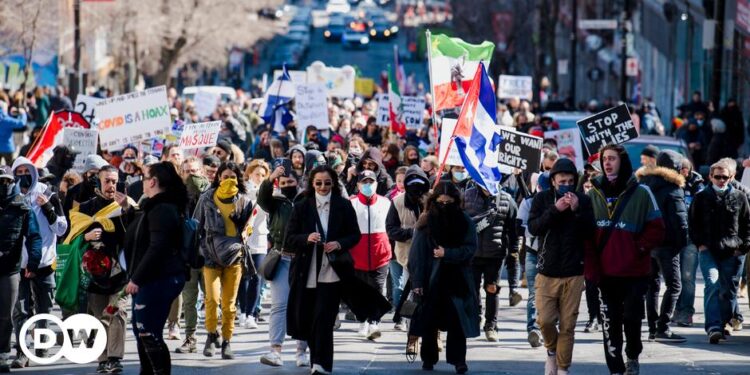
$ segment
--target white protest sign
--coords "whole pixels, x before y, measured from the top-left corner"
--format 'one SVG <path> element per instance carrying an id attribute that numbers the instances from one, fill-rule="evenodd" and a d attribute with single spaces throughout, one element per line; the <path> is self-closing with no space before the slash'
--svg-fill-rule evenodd
<path id="1" fill-rule="evenodd" d="M 194 123 L 185 125 L 179 140 L 179 147 L 184 150 L 191 149 L 197 149 L 211 147 L 215 146 L 217 142 L 222 123 L 221 121 L 211 121 L 213 122 Z"/>
<path id="2" fill-rule="evenodd" d="M 292 82 L 296 85 L 303 84 L 307 83 L 307 71 L 291 70 L 287 70 Z M 274 70 L 273 75 L 273 80 L 277 80 L 283 74 L 283 70 Z"/>
<path id="3" fill-rule="evenodd" d="M 307 83 L 323 83 L 328 91 L 329 97 L 346 98 L 354 98 L 356 73 L 353 67 L 346 65 L 340 68 L 326 67 L 321 61 L 316 61 L 307 68 Z"/>
<path id="4" fill-rule="evenodd" d="M 450 165 L 463 166 L 463 162 L 454 141 L 450 148 L 447 159 L 445 158 L 448 151 L 448 147 L 451 142 L 451 137 L 457 124 L 457 119 L 443 118 L 441 128 L 441 133 L 439 147 L 439 163 L 443 163 L 444 159 L 446 165 Z"/>
<path id="5" fill-rule="evenodd" d="M 96 105 L 104 99 L 85 95 L 78 94 L 76 98 L 75 108 L 74 106 L 75 111 L 80 113 L 89 123 L 92 127 L 96 127 L 98 124 L 98 119 L 96 115 L 95 108 Z"/>
<path id="6" fill-rule="evenodd" d="M 514 98 L 532 100 L 533 96 L 532 77 L 526 76 L 500 75 L 498 81 L 497 97 L 505 99 L 508 98 Z"/>
<path id="7" fill-rule="evenodd" d="M 142 91 L 134 92 L 105 99 L 98 103 L 96 107 L 97 116 L 100 120 L 99 126 L 101 146 L 103 150 L 118 150 L 129 144 L 133 144 L 159 136 L 165 136 L 170 130 L 172 125 L 167 98 L 167 91 L 165 86 L 160 86 Z"/>
<path id="8" fill-rule="evenodd" d="M 73 169 L 81 173 L 85 172 L 84 169 L 84 165 L 86 157 L 91 154 L 96 154 L 98 141 L 98 131 L 94 128 L 90 129 L 78 128 L 69 128 L 63 128 L 63 144 L 73 148 L 80 152 L 75 159 Z"/>
<path id="9" fill-rule="evenodd" d="M 389 99 L 388 94 L 384 93 L 376 94 L 377 104 L 378 102 L 378 107 L 376 115 L 376 124 L 380 126 L 390 126 L 389 103 Z"/>
<path id="10" fill-rule="evenodd" d="M 404 96 L 402 99 L 403 120 L 406 125 L 407 129 L 419 129 L 423 123 L 424 117 L 424 112 L 426 104 L 423 96 Z"/>
<path id="11" fill-rule="evenodd" d="M 297 118 L 296 121 L 302 129 L 310 125 L 314 125 L 319 129 L 324 130 L 329 128 L 329 122 L 327 102 L 327 94 L 325 86 L 321 83 L 312 83 L 308 84 L 297 84 L 296 88 L 295 105 Z"/>
<path id="12" fill-rule="evenodd" d="M 196 92 L 193 101 L 197 113 L 201 119 L 206 118 L 212 115 L 218 104 L 220 99 L 220 94 L 201 90 Z"/>
<path id="13" fill-rule="evenodd" d="M 578 128 L 570 128 L 561 130 L 544 132 L 544 138 L 556 139 L 557 145 L 557 151 L 559 155 L 574 161 L 578 170 L 582 170 L 584 165 L 581 136 Z"/>

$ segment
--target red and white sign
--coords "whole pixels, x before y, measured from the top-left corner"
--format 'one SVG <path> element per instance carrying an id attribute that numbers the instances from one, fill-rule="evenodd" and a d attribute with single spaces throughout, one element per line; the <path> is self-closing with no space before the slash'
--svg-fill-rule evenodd
<path id="1" fill-rule="evenodd" d="M 40 136 L 26 156 L 36 167 L 44 167 L 51 158 L 53 154 L 54 147 L 63 143 L 63 128 L 77 128 L 90 129 L 91 127 L 81 113 L 64 110 L 53 113 L 49 118 Z"/>
<path id="2" fill-rule="evenodd" d="M 185 125 L 179 140 L 179 147 L 184 150 L 189 149 L 212 147 L 216 145 L 218 138 L 218 134 L 221 129 L 222 121 L 212 121 L 214 122 L 195 123 Z"/>
<path id="3" fill-rule="evenodd" d="M 638 75 L 639 66 L 638 59 L 634 57 L 629 57 L 626 61 L 626 76 L 633 77 L 637 77 Z"/>

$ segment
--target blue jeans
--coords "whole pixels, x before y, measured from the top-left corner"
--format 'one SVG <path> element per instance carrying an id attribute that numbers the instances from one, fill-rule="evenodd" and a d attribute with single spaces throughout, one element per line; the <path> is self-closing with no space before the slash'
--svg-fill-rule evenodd
<path id="1" fill-rule="evenodd" d="M 282 346 L 286 334 L 286 323 L 287 307 L 290 289 L 289 282 L 289 271 L 291 258 L 287 256 L 282 256 L 279 261 L 274 278 L 270 281 L 272 302 L 269 320 L 269 341 L 272 346 Z"/>
<path id="2" fill-rule="evenodd" d="M 535 280 L 537 273 L 537 263 L 538 257 L 537 253 L 529 251 L 527 248 L 525 260 L 525 270 L 528 292 L 529 292 L 527 304 L 527 333 L 535 329 L 538 331 L 539 327 L 536 321 L 537 315 L 535 293 L 536 295 L 535 286 Z"/>
<path id="3" fill-rule="evenodd" d="M 744 263 L 745 255 L 737 257 L 733 256 L 722 260 L 718 260 L 713 256 L 709 250 L 699 252 L 700 265 L 705 283 L 704 294 L 705 326 L 706 333 L 714 331 L 722 332 L 725 324 L 729 322 L 732 317 L 737 306 L 737 295 L 742 267 Z"/>
<path id="4" fill-rule="evenodd" d="M 247 276 L 243 275 L 239 288 L 238 297 L 240 307 L 240 311 L 242 314 L 251 315 L 257 318 L 260 311 L 261 292 L 262 284 L 263 284 L 261 276 L 256 273 L 255 275 Z M 256 269 L 260 267 L 266 254 L 252 254 L 251 257 Z"/>
<path id="5" fill-rule="evenodd" d="M 698 267 L 698 252 L 697 247 L 691 243 L 681 250 L 680 257 L 681 282 L 682 286 L 681 292 L 677 302 L 673 320 L 687 323 L 695 313 L 694 305 L 695 301 L 696 272 Z"/>
<path id="6" fill-rule="evenodd" d="M 139 287 L 138 293 L 133 297 L 132 308 L 132 321 L 133 331 L 137 341 L 139 341 L 141 333 L 150 335 L 159 343 L 163 342 L 163 331 L 165 323 L 169 314 L 172 302 L 181 292 L 185 284 L 185 276 L 182 275 L 168 277 L 148 283 Z"/>
<path id="7" fill-rule="evenodd" d="M 390 277 L 392 288 L 392 302 L 393 306 L 397 306 L 401 298 L 406 281 L 408 277 L 408 270 L 399 264 L 395 258 L 390 260 L 389 265 L 389 269 Z"/>

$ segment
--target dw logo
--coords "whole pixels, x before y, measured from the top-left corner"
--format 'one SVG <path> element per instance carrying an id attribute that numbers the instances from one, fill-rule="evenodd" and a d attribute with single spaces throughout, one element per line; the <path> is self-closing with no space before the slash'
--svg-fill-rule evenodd
<path id="1" fill-rule="evenodd" d="M 21 350 L 30 360 L 43 365 L 54 363 L 64 356 L 72 362 L 79 364 L 94 362 L 104 350 L 107 342 L 106 331 L 102 323 L 93 316 L 86 314 L 78 314 L 70 316 L 64 321 L 51 314 L 38 314 L 27 320 L 21 328 L 19 338 Z M 35 351 L 30 350 L 26 338 L 27 332 L 34 323 L 42 320 L 46 320 L 59 326 L 64 338 L 62 349 L 51 357 L 41 358 L 35 355 Z M 50 349 L 56 345 L 56 333 L 48 328 L 34 328 L 33 333 L 34 349 Z M 87 347 L 88 337 L 96 335 L 92 347 Z M 79 347 L 73 347 L 72 340 L 80 339 Z M 73 333 L 73 338 L 69 337 L 69 332 Z"/>

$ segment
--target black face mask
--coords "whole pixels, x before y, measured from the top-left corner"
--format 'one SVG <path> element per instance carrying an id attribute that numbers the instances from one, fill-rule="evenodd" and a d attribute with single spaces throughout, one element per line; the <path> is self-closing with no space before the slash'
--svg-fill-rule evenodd
<path id="1" fill-rule="evenodd" d="M 15 177 L 15 180 L 19 185 L 22 189 L 28 189 L 31 187 L 32 183 L 32 176 L 30 175 L 20 175 Z"/>
<path id="2" fill-rule="evenodd" d="M 89 185 L 92 189 L 99 188 L 99 184 L 100 182 L 98 176 L 94 174 L 89 177 L 88 177 L 87 181 Z"/>
<path id="3" fill-rule="evenodd" d="M 405 188 L 405 192 L 410 201 L 414 202 L 418 202 L 421 198 L 427 191 L 427 190 L 426 186 L 422 188 L 422 185 L 412 185 Z"/>
<path id="4" fill-rule="evenodd" d="M 291 200 L 296 196 L 297 192 L 297 187 L 295 186 L 288 186 L 280 188 L 281 193 L 287 198 Z"/>
<path id="5" fill-rule="evenodd" d="M 69 169 L 73 167 L 75 162 L 76 156 L 77 155 L 66 155 L 65 160 L 64 158 L 64 163 L 63 167 L 67 169 Z"/>
<path id="6" fill-rule="evenodd" d="M 0 184 L 0 199 L 2 200 L 6 200 L 12 197 L 14 193 L 14 189 L 15 185 L 14 183 L 9 183 L 11 184 Z"/>

